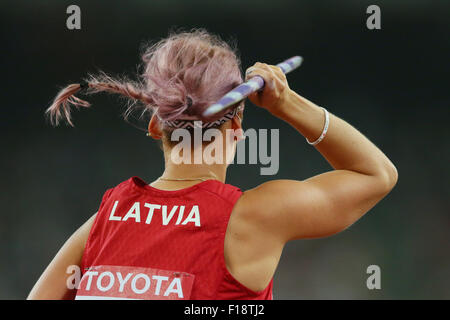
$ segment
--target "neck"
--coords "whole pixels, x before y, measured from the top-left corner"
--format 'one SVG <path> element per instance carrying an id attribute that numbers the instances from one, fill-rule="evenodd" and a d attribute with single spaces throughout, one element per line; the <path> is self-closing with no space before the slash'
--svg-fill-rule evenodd
<path id="1" fill-rule="evenodd" d="M 200 164 L 175 164 L 171 162 L 167 163 L 164 171 L 161 177 L 172 179 L 192 179 L 197 178 L 208 179 L 206 178 L 216 179 L 222 182 L 225 182 L 226 176 L 226 166 L 224 165 L 212 164 L 214 165 Z"/>
<path id="2" fill-rule="evenodd" d="M 169 147 L 163 142 L 163 149 L 165 161 L 165 169 L 161 177 L 167 179 L 194 179 L 198 178 L 205 179 L 215 179 L 224 183 L 226 179 L 226 173 L 229 161 L 227 160 L 233 158 L 236 147 L 236 141 L 233 139 L 231 144 L 226 142 L 221 145 L 223 149 L 221 153 L 222 157 L 222 161 L 217 161 L 220 163 L 209 164 L 202 158 L 201 164 L 195 164 L 196 160 L 195 156 L 196 154 L 195 150 L 191 150 L 189 156 L 191 157 L 189 163 L 181 162 L 183 163 L 176 163 L 172 161 L 172 147 Z M 176 181 L 170 181 L 171 186 L 177 184 Z M 215 148 L 213 152 L 219 152 Z M 190 184 L 187 180 L 184 184 Z M 182 153 L 186 151 L 181 148 Z"/>

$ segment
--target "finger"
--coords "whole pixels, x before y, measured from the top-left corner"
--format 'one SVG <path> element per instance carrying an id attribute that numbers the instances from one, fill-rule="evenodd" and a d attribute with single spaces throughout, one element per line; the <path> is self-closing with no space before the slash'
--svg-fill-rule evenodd
<path id="1" fill-rule="evenodd" d="M 247 81 L 252 78 L 256 76 L 260 76 L 264 79 L 265 85 L 263 89 L 259 91 L 257 96 L 250 97 L 250 101 L 257 103 L 256 99 L 260 99 L 260 95 L 263 94 L 269 90 L 273 92 L 272 94 L 278 95 L 279 93 L 284 91 L 284 90 L 287 85 L 287 81 L 283 72 L 280 67 L 265 64 L 261 63 L 256 63 L 255 65 L 247 69 L 245 81 Z"/>
<path id="2" fill-rule="evenodd" d="M 247 97 L 250 101 L 256 105 L 261 105 L 261 96 L 259 92 L 256 92 L 252 93 Z"/>
<path id="3" fill-rule="evenodd" d="M 268 70 L 257 67 L 252 67 L 246 75 L 245 80 L 246 81 L 256 76 L 259 76 L 263 78 L 265 82 L 269 82 L 273 75 L 272 71 L 269 68 Z"/>
<path id="4" fill-rule="evenodd" d="M 258 75 L 261 76 L 261 72 L 262 70 L 254 68 L 252 69 L 251 69 L 246 73 L 245 77 L 245 81 L 247 81 L 254 77 Z"/>
<path id="5" fill-rule="evenodd" d="M 269 68 L 274 72 L 277 74 L 284 74 L 283 70 L 278 66 L 274 65 L 269 65 Z"/>
<path id="6" fill-rule="evenodd" d="M 261 63 L 257 62 L 251 66 L 248 69 L 247 67 L 246 73 L 250 72 L 255 69 L 261 68 Z"/>
<path id="7" fill-rule="evenodd" d="M 286 85 L 287 80 L 284 73 L 280 67 L 257 62 L 255 65 L 247 69 L 245 76 L 245 81 L 247 81 L 251 78 L 257 75 L 262 76 L 265 81 L 269 83 L 271 78 L 279 80 Z M 273 88 L 273 83 L 268 86 Z"/>
<path id="8" fill-rule="evenodd" d="M 270 90 L 274 90 L 275 88 L 275 82 L 276 76 L 272 70 L 266 65 L 267 66 L 260 69 L 253 73 L 254 74 L 256 74 L 260 76 L 264 79 L 265 85 L 265 86 L 262 91 L 264 91 L 265 88 L 269 88 Z"/>
<path id="9" fill-rule="evenodd" d="M 266 69 L 262 67 L 260 63 L 256 63 L 256 64 L 252 66 L 247 69 L 245 75 L 246 75 L 246 79 L 251 77 L 255 75 L 258 71 L 266 70 Z"/>
<path id="10" fill-rule="evenodd" d="M 286 75 L 280 67 L 271 65 L 270 68 L 274 74 L 277 78 L 283 81 L 286 81 Z"/>
<path id="11" fill-rule="evenodd" d="M 251 67 L 247 69 L 245 73 L 245 81 L 247 81 L 251 76 L 255 76 L 251 74 L 253 73 L 255 69 L 254 67 Z"/>
<path id="12" fill-rule="evenodd" d="M 256 62 L 253 66 L 250 67 L 246 70 L 246 74 L 251 73 L 256 70 L 266 70 L 266 71 L 270 70 L 270 69 L 269 65 L 260 62 Z"/>

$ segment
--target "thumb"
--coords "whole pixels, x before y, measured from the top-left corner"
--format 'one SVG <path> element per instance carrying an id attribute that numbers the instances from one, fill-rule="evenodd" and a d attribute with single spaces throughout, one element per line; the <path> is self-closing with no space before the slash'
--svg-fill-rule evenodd
<path id="1" fill-rule="evenodd" d="M 254 104 L 258 106 L 259 106 L 261 101 L 260 100 L 261 98 L 259 92 L 255 92 L 248 95 L 248 99 Z"/>

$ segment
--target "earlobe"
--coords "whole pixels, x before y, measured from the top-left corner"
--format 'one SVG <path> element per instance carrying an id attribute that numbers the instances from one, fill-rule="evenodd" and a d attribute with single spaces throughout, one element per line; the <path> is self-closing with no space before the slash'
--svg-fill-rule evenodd
<path id="1" fill-rule="evenodd" d="M 162 135 L 162 133 L 161 129 L 159 125 L 159 121 L 156 115 L 154 114 L 153 114 L 149 123 L 148 128 L 147 136 L 149 136 L 153 138 L 158 140 L 161 139 Z"/>
<path id="2" fill-rule="evenodd" d="M 242 121 L 238 113 L 232 120 L 232 129 L 234 133 L 234 137 L 238 139 L 235 140 L 240 141 L 245 139 L 245 137 L 242 127 Z"/>
<path id="3" fill-rule="evenodd" d="M 232 128 L 233 130 L 242 129 L 242 121 L 241 117 L 238 112 L 232 119 Z"/>

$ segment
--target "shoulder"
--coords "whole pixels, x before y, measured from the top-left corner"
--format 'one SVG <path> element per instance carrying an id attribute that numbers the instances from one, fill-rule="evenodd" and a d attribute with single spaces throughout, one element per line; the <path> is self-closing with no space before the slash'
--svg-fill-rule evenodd
<path id="1" fill-rule="evenodd" d="M 272 180 L 259 185 L 254 188 L 244 191 L 237 202 L 233 212 L 236 221 L 257 233 L 262 234 L 267 237 L 271 235 L 276 238 L 278 237 L 284 241 L 287 227 L 291 220 L 291 216 L 300 212 L 304 212 L 308 211 L 308 194 L 310 194 L 309 187 L 303 181 L 289 180 Z"/>
<path id="2" fill-rule="evenodd" d="M 212 194 L 226 202 L 232 205 L 234 205 L 239 198 L 240 198 L 243 193 L 239 187 L 229 184 L 221 182 L 217 180 L 208 180 L 203 183 L 200 183 L 199 186 L 200 189 Z"/>
<path id="3" fill-rule="evenodd" d="M 137 176 L 133 176 L 123 181 L 122 181 L 115 185 L 107 187 L 105 192 L 104 193 L 102 201 L 103 201 L 107 200 L 112 193 L 123 192 L 129 192 L 130 190 L 137 189 L 145 187 L 146 183 L 146 182 L 139 177 Z"/>
<path id="4" fill-rule="evenodd" d="M 252 213 L 256 212 L 260 215 L 269 214 L 274 210 L 279 210 L 281 207 L 289 205 L 290 200 L 294 197 L 297 205 L 308 193 L 308 187 L 303 181 L 291 180 L 272 180 L 261 184 L 251 189 L 244 191 L 240 200 L 240 204 L 247 212 Z"/>

